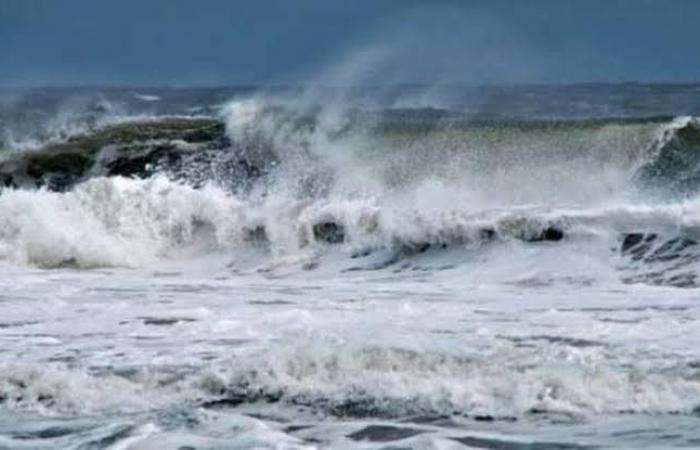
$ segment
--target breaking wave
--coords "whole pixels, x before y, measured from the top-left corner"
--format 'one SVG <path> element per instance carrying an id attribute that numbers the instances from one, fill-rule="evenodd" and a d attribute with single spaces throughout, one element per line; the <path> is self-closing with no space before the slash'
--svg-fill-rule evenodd
<path id="1" fill-rule="evenodd" d="M 700 144 L 700 123 L 694 118 L 498 121 L 473 119 L 452 111 L 429 109 L 361 109 L 277 99 L 250 99 L 229 103 L 214 117 L 167 116 L 115 121 L 48 141 L 38 147 L 7 153 L 0 162 L 0 175 L 7 186 L 0 196 L 0 254 L 6 262 L 52 267 L 140 266 L 159 259 L 211 252 L 229 253 L 234 261 L 239 253 L 261 252 L 253 268 L 264 270 L 282 262 L 314 269 L 335 247 L 352 261 L 338 270 L 378 270 L 428 251 L 449 248 L 474 249 L 515 240 L 523 243 L 592 241 L 594 246 L 614 249 L 607 265 L 627 271 L 622 280 L 686 286 L 695 286 L 697 215 L 697 149 Z M 680 241 L 686 244 L 661 260 L 630 258 L 624 243 L 633 235 L 651 235 L 664 252 Z"/>
<path id="2" fill-rule="evenodd" d="M 288 408 L 302 408 L 340 418 L 436 418 L 446 416 L 460 416 L 478 420 L 517 420 L 539 416 L 578 421 L 597 414 L 697 414 L 700 391 L 696 366 L 680 365 L 654 368 L 622 360 L 618 366 L 609 363 L 616 358 L 615 351 L 596 341 L 564 339 L 557 343 L 556 336 L 532 336 L 531 344 L 543 339 L 553 345 L 545 352 L 522 345 L 518 339 L 505 340 L 492 354 L 465 356 L 447 353 L 429 353 L 397 348 L 363 347 L 308 342 L 277 346 L 263 354 L 247 353 L 234 358 L 227 364 L 218 364 L 203 369 L 156 367 L 129 370 L 50 368 L 6 366 L 0 379 L 0 403 L 11 409 L 56 414 L 96 414 L 145 411 L 149 408 L 188 404 L 211 408 L 276 404 Z"/>

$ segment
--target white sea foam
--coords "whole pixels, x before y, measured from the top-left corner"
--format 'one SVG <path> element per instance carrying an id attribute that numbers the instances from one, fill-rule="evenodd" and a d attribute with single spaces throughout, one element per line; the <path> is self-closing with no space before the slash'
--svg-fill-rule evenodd
<path id="1" fill-rule="evenodd" d="M 234 358 L 227 364 L 205 364 L 196 371 L 185 370 L 180 374 L 168 367 L 120 373 L 89 374 L 81 370 L 53 367 L 4 365 L 0 379 L 0 395 L 6 408 L 50 414 L 70 414 L 74 415 L 137 412 L 155 408 L 189 405 L 230 398 L 254 402 L 272 398 L 286 406 L 300 405 L 325 414 L 355 417 L 378 415 L 388 417 L 459 415 L 521 418 L 534 413 L 563 414 L 590 418 L 602 414 L 690 414 L 698 405 L 700 386 L 693 369 L 680 365 L 649 366 L 648 361 L 634 362 L 634 354 L 621 354 L 591 340 L 572 345 L 563 339 L 560 346 L 547 347 L 543 338 L 532 336 L 532 349 L 493 339 L 484 355 L 453 348 L 453 352 L 436 352 L 380 346 L 372 347 L 305 341 L 270 347 L 260 354 L 251 353 Z"/>
<path id="2" fill-rule="evenodd" d="M 375 414 L 393 416 L 460 414 L 520 417 L 534 411 L 585 415 L 629 413 L 690 413 L 700 397 L 700 383 L 694 378 L 692 370 L 648 367 L 644 364 L 609 365 L 619 356 L 597 347 L 587 348 L 562 347 L 558 352 L 537 352 L 500 345 L 495 341 L 487 354 L 466 356 L 444 353 L 434 353 L 378 347 L 374 348 L 330 345 L 311 342 L 298 346 L 279 347 L 256 358 L 235 360 L 223 377 L 205 379 L 205 385 L 215 392 L 220 387 L 229 387 L 234 395 L 243 392 L 255 397 L 257 390 L 274 395 L 282 395 L 283 399 L 315 408 L 335 410 L 340 415 L 365 415 L 374 410 Z"/>
<path id="3" fill-rule="evenodd" d="M 157 102 L 161 100 L 161 97 L 157 95 L 148 94 L 144 94 L 134 93 L 134 98 L 141 100 L 145 102 Z"/>
<path id="4" fill-rule="evenodd" d="M 442 192 L 416 193 L 421 198 L 414 208 L 383 205 L 383 201 L 376 198 L 298 200 L 283 194 L 267 196 L 263 199 L 242 199 L 213 186 L 196 189 L 158 176 L 147 181 L 113 177 L 91 179 L 67 194 L 44 191 L 5 190 L 0 198 L 0 240 L 2 259 L 15 264 L 33 264 L 44 267 L 70 266 L 87 267 L 114 266 L 142 266 L 160 259 L 212 252 L 227 252 L 231 254 L 248 245 L 246 233 L 261 226 L 273 255 L 290 256 L 330 250 L 314 233 L 314 225 L 331 222 L 342 227 L 345 244 L 339 248 L 347 253 L 362 249 L 395 248 L 427 244 L 469 246 L 496 240 L 535 240 L 543 230 L 553 227 L 562 230 L 568 239 L 608 236 L 595 245 L 605 248 L 607 239 L 615 240 L 621 233 L 647 230 L 667 233 L 670 237 L 681 233 L 693 238 L 700 229 L 700 207 L 695 199 L 668 205 L 611 205 L 593 208 L 533 206 L 471 211 L 439 204 Z M 434 207 L 428 207 L 432 200 L 425 195 L 435 195 Z"/>
<path id="5" fill-rule="evenodd" d="M 43 191 L 5 191 L 0 198 L 0 212 L 2 252 L 3 259 L 18 263 L 28 263 L 48 267 L 63 265 L 85 267 L 141 265 L 176 250 L 192 246 L 200 246 L 212 250 L 232 245 L 240 231 L 237 216 L 240 212 L 240 203 L 234 198 L 215 188 L 195 189 L 159 178 L 143 181 L 115 177 L 92 179 L 66 194 Z"/>

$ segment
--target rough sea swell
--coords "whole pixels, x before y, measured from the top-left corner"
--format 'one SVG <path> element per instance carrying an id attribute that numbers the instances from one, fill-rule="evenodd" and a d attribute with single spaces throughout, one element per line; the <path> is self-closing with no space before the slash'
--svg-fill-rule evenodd
<path id="1" fill-rule="evenodd" d="M 307 269 L 334 245 L 359 262 L 350 269 L 380 269 L 428 249 L 460 247 L 467 253 L 474 247 L 515 239 L 527 242 L 596 239 L 603 248 L 616 238 L 621 256 L 632 254 L 632 261 L 665 262 L 675 270 L 685 261 L 688 271 L 681 284 L 693 284 L 692 250 L 697 225 L 695 193 L 700 186 L 700 122 L 692 117 L 650 119 L 551 121 L 475 121 L 447 111 L 427 109 L 342 110 L 244 99 L 225 106 L 217 117 L 123 117 L 97 126 L 4 153 L 0 168 L 6 187 L 1 198 L 3 259 L 47 267 L 74 265 L 79 267 L 134 266 L 199 245 L 202 251 L 248 248 L 268 252 L 271 264 L 287 258 L 304 261 Z M 648 232 L 640 244 L 636 235 Z"/>
<path id="2" fill-rule="evenodd" d="M 16 115 L 5 114 L 4 150 L 0 155 L 0 255 L 3 266 L 1 307 L 0 446 L 154 448 L 228 448 L 233 441 L 245 448 L 281 443 L 282 447 L 381 446 L 388 442 L 416 448 L 586 448 L 636 446 L 640 440 L 660 448 L 698 443 L 695 422 L 700 406 L 700 354 L 695 348 L 700 255 L 700 120 L 691 116 L 485 117 L 457 110 L 317 99 L 282 94 L 241 98 L 215 106 L 134 113 L 103 108 L 19 132 Z"/>

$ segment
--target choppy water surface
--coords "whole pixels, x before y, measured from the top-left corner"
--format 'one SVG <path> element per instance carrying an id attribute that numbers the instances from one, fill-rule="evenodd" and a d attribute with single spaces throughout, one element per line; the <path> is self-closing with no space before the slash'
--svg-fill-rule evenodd
<path id="1" fill-rule="evenodd" d="M 3 94 L 0 221 L 0 448 L 227 449 L 231 448 L 526 449 L 665 448 L 700 446 L 700 352 L 699 348 L 700 202 L 697 196 L 700 93 L 694 86 L 590 86 L 566 88 L 523 88 L 435 95 L 429 92 L 345 93 L 281 91 L 46 91 Z"/>

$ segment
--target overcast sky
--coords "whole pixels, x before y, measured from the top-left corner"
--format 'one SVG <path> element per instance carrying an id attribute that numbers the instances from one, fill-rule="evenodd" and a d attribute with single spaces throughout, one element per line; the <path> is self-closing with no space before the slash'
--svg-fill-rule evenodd
<path id="1" fill-rule="evenodd" d="M 109 84 L 124 85 L 212 85 L 314 83 L 338 84 L 445 83 L 479 84 L 605 82 L 631 81 L 652 82 L 700 81 L 700 0 L 247 0 L 0 0 L 0 86 Z"/>

